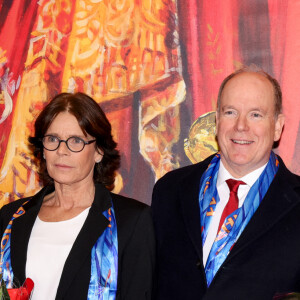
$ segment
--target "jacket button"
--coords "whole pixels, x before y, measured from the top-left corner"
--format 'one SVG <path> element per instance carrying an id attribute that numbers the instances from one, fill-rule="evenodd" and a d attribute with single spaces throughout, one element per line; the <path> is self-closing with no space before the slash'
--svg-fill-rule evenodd
<path id="1" fill-rule="evenodd" d="M 202 263 L 203 262 L 199 261 L 196 263 L 196 267 L 199 269 L 201 269 L 202 265 Z"/>

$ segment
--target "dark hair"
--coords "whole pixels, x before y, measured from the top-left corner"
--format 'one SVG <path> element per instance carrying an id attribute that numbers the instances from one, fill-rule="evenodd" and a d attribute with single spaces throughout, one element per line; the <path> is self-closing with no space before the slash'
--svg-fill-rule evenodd
<path id="1" fill-rule="evenodd" d="M 275 115 L 276 118 L 281 112 L 282 114 L 282 94 L 280 86 L 277 80 L 261 69 L 257 67 L 257 66 L 253 64 L 249 66 L 245 66 L 232 73 L 223 80 L 219 89 L 217 103 L 217 109 L 219 112 L 222 93 L 225 87 L 229 80 L 233 78 L 237 75 L 243 73 L 256 73 L 261 75 L 267 79 L 272 84 L 274 93 Z"/>
<path id="2" fill-rule="evenodd" d="M 49 184 L 53 183 L 53 179 L 49 175 L 47 171 L 45 159 L 43 157 L 43 150 L 42 139 L 51 124 L 57 115 L 62 112 L 68 112 L 75 116 L 84 134 L 88 134 L 96 139 L 96 146 L 103 151 L 103 157 L 100 163 L 95 164 L 93 177 L 94 181 L 102 183 L 110 190 L 114 187 L 115 171 L 120 167 L 120 156 L 118 151 L 116 148 L 117 144 L 114 142 L 111 131 L 111 125 L 106 116 L 98 104 L 90 97 L 83 93 L 77 93 L 73 94 L 69 93 L 61 93 L 53 98 L 45 107 L 36 119 L 34 127 L 36 134 L 28 139 L 34 155 L 38 159 L 39 167 L 39 175 L 44 184 Z"/>

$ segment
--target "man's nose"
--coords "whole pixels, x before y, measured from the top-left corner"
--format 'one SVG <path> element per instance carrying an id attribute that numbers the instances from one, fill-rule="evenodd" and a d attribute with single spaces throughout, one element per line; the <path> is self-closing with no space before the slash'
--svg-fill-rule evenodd
<path id="1" fill-rule="evenodd" d="M 249 126 L 248 125 L 248 121 L 246 116 L 243 116 L 241 115 L 237 118 L 236 123 L 236 129 L 239 131 L 243 131 L 248 130 Z"/>

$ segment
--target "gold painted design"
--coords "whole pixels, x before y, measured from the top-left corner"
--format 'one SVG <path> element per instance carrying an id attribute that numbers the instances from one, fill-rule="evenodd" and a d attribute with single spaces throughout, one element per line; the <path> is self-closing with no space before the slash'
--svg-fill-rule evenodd
<path id="1" fill-rule="evenodd" d="M 189 131 L 188 137 L 184 141 L 184 147 L 185 153 L 192 163 L 200 162 L 209 156 L 215 153 L 219 150 L 215 134 L 215 112 L 208 112 L 197 119 L 192 125 Z"/>
<path id="2" fill-rule="evenodd" d="M 94 98 L 103 108 L 112 124 L 113 135 L 130 169 L 131 144 L 127 141 L 133 118 L 138 118 L 138 136 L 140 152 L 155 174 L 156 179 L 173 169 L 179 166 L 179 160 L 171 153 L 172 146 L 179 140 L 180 126 L 179 104 L 184 101 L 186 92 L 182 74 L 177 28 L 177 9 L 175 0 L 143 0 L 139 1 L 129 0 L 61 0 L 43 0 L 40 4 L 35 25 L 31 34 L 25 67 L 13 115 L 12 129 L 8 138 L 8 143 L 0 173 L 0 199 L 2 204 L 37 192 L 41 186 L 38 180 L 36 162 L 29 153 L 27 140 L 32 131 L 34 121 L 39 112 L 55 94 L 62 92 L 85 92 Z M 119 192 L 123 186 L 123 178 L 118 173 L 115 192 Z M 137 110 L 132 108 L 137 104 Z"/>

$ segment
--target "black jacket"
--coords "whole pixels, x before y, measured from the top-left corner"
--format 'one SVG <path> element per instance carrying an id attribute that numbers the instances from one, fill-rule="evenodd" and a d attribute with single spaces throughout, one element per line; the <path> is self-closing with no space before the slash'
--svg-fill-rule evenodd
<path id="1" fill-rule="evenodd" d="M 279 169 L 265 196 L 260 205 L 234 246 L 232 250 L 216 274 L 209 288 L 207 288 L 203 260 L 200 221 L 199 196 L 200 179 L 211 160 L 212 156 L 202 162 L 170 172 L 157 182 L 154 188 L 152 204 L 152 210 L 157 241 L 157 256 L 156 293 L 155 300 L 181 300 L 186 299 L 209 300 L 226 299 L 243 300 L 269 300 L 278 292 L 300 292 L 300 178 L 288 171 L 281 159 Z"/>
<path id="2" fill-rule="evenodd" d="M 95 198 L 85 222 L 71 250 L 64 266 L 57 292 L 56 299 L 73 300 L 87 299 L 88 286 L 90 281 L 91 259 L 91 249 L 108 224 L 108 220 L 101 213 L 109 208 L 113 202 L 116 217 L 118 238 L 118 283 L 117 300 L 147 300 L 151 298 L 155 246 L 153 228 L 149 207 L 135 200 L 111 193 L 101 184 L 97 184 Z M 25 281 L 25 269 L 28 243 L 31 231 L 45 195 L 53 191 L 53 187 L 45 187 L 24 205 L 26 213 L 14 220 L 12 228 L 11 243 L 11 259 L 14 276 L 20 283 Z M 24 198 L 4 206 L 0 212 L 0 229 L 1 237 L 13 213 L 29 198 Z"/>

